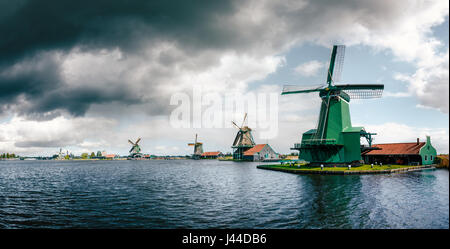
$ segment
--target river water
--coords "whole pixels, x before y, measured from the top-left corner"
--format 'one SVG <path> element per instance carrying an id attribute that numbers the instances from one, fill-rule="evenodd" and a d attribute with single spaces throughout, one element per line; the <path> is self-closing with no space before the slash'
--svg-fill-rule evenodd
<path id="1" fill-rule="evenodd" d="M 151 160 L 147 161 L 0 161 L 0 228 L 292 228 L 296 229 L 311 228 L 449 228 L 449 172 L 445 169 L 439 169 L 388 175 L 337 176 L 327 175 L 300 175 L 257 169 L 258 163 L 241 163 L 211 160 Z"/>

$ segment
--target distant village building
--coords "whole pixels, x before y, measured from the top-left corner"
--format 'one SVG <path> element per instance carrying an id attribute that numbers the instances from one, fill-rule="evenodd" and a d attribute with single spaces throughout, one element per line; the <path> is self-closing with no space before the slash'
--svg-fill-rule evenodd
<path id="1" fill-rule="evenodd" d="M 279 159 L 279 154 L 274 151 L 269 144 L 258 144 L 256 145 L 250 149 L 246 150 L 243 154 L 243 160 L 252 161 L 276 160 Z"/>
<path id="2" fill-rule="evenodd" d="M 219 157 L 223 157 L 223 153 L 222 153 L 219 151 L 215 152 L 205 152 L 201 154 L 201 158 L 204 159 L 217 159 Z"/>
<path id="3" fill-rule="evenodd" d="M 119 156 L 115 154 L 108 154 L 104 156 L 106 160 L 107 159 L 110 159 L 111 160 L 119 158 Z"/>
<path id="4" fill-rule="evenodd" d="M 372 147 L 377 147 L 381 150 L 374 150 L 361 154 L 366 164 L 370 164 L 374 163 L 381 164 L 379 163 L 386 164 L 411 165 L 429 165 L 434 163 L 437 155 L 436 150 L 432 145 L 429 136 L 427 136 L 426 142 L 420 142 L 418 137 L 416 142 L 410 143 L 400 143 L 380 144 L 376 144 Z"/>

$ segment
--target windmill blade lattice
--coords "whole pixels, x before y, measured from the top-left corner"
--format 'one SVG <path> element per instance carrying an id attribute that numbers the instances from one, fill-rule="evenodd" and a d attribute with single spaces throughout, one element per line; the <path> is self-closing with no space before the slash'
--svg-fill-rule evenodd
<path id="1" fill-rule="evenodd" d="M 384 89 L 384 85 L 380 84 L 353 84 L 351 85 L 335 85 L 336 88 L 342 90 L 352 99 L 362 99 L 379 98 L 381 97 Z"/>
<path id="2" fill-rule="evenodd" d="M 344 92 L 349 95 L 350 98 L 353 99 L 362 99 L 381 98 L 382 96 L 383 90 L 345 90 Z"/>
<path id="3" fill-rule="evenodd" d="M 307 86 L 297 85 L 284 85 L 283 88 L 282 95 L 286 94 L 301 93 L 316 92 L 321 90 L 325 88 L 327 86 L 322 84 L 322 85 Z"/>
<path id="4" fill-rule="evenodd" d="M 341 78 L 343 66 L 345 54 L 345 46 L 343 45 L 338 45 L 336 49 L 336 54 L 334 67 L 332 77 L 333 82 L 340 82 L 341 80 Z"/>

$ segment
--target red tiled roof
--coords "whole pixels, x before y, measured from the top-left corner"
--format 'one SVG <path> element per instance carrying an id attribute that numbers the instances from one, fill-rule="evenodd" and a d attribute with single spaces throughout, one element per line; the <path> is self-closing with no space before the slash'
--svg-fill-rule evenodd
<path id="1" fill-rule="evenodd" d="M 112 157 L 113 158 L 117 155 L 114 154 L 109 154 L 104 156 L 107 158 Z"/>
<path id="2" fill-rule="evenodd" d="M 202 156 L 217 156 L 221 153 L 218 151 L 216 152 L 205 152 L 200 155 Z"/>
<path id="3" fill-rule="evenodd" d="M 419 144 L 415 143 L 401 143 L 381 144 L 377 144 L 372 146 L 375 147 L 381 148 L 381 150 L 373 150 L 366 153 L 364 154 L 367 155 L 404 155 L 419 154 L 420 149 L 425 145 L 425 142 L 420 142 Z"/>
<path id="4" fill-rule="evenodd" d="M 261 151 L 267 144 L 259 144 L 257 145 L 256 145 L 252 148 L 244 152 L 245 157 L 246 156 L 250 156 L 255 154 L 256 153 Z"/>

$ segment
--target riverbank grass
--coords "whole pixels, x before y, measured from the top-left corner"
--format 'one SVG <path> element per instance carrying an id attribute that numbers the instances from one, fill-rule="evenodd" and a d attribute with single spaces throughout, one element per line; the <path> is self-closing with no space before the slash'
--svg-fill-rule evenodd
<path id="1" fill-rule="evenodd" d="M 268 169 L 283 169 L 301 171 L 370 171 L 388 170 L 406 168 L 410 168 L 413 166 L 405 165 L 373 165 L 373 169 L 370 165 L 365 164 L 360 166 L 352 166 L 350 170 L 346 167 L 332 167 L 328 166 L 328 167 L 324 166 L 322 170 L 320 166 L 310 166 L 306 164 L 293 166 L 277 164 L 278 165 L 259 165 L 261 166 Z"/>

